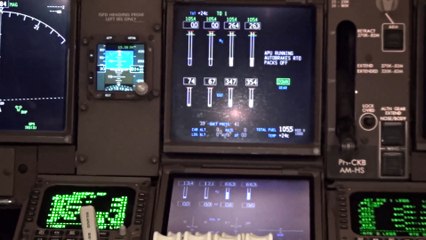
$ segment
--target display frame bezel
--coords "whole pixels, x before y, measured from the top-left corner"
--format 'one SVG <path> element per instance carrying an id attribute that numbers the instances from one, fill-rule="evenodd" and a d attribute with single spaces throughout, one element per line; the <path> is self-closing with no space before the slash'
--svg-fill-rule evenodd
<path id="1" fill-rule="evenodd" d="M 154 76 L 152 69 L 153 69 L 154 49 L 147 37 L 138 35 L 126 36 L 121 36 L 98 35 L 90 37 L 90 41 L 86 44 L 88 49 L 89 59 L 88 63 L 89 75 L 86 82 L 88 91 L 88 99 L 109 100 L 137 100 L 144 99 L 151 96 L 153 89 Z M 135 45 L 140 44 L 144 45 L 144 81 L 148 87 L 148 92 L 144 95 L 139 95 L 134 91 L 125 92 L 121 91 L 101 91 L 97 89 L 97 72 L 98 46 L 99 44 L 112 45 Z"/>
<path id="2" fill-rule="evenodd" d="M 76 60 L 77 56 L 77 45 L 76 47 L 78 24 L 78 2 L 73 0 L 68 0 L 70 5 L 70 19 L 68 43 L 67 54 L 67 60 L 66 85 L 64 111 L 64 129 L 61 131 L 36 131 L 14 130 L 0 130 L 0 143 L 35 143 L 58 144 L 71 144 L 74 140 L 74 129 L 75 115 L 74 111 L 76 98 L 74 93 L 76 88 L 76 76 L 77 64 Z"/>
<path id="3" fill-rule="evenodd" d="M 376 182 L 368 181 L 360 182 L 349 181 L 345 182 L 336 182 L 332 185 L 329 186 L 327 195 L 328 199 L 327 204 L 328 204 L 327 208 L 332 210 L 328 212 L 329 228 L 330 233 L 339 238 L 355 239 L 359 237 L 368 238 L 379 237 L 377 238 L 386 237 L 405 238 L 402 236 L 365 236 L 357 234 L 353 231 L 351 219 L 352 219 L 351 200 L 351 196 L 356 193 L 361 193 L 365 192 L 372 193 L 398 193 L 411 194 L 409 193 L 418 194 L 426 194 L 426 190 L 423 184 L 414 182 L 410 183 L 398 182 Z M 341 220 L 343 214 L 345 217 L 346 221 Z M 335 192 L 331 191 L 329 190 L 334 190 Z M 410 238 L 408 235 L 406 238 Z"/>
<path id="4" fill-rule="evenodd" d="M 152 218 L 152 209 L 154 205 L 154 197 L 155 189 L 154 189 L 150 178 L 140 177 L 125 177 L 115 178 L 100 176 L 81 176 L 59 175 L 39 175 L 30 191 L 28 193 L 28 198 L 23 204 L 15 233 L 15 237 L 20 236 L 34 237 L 38 234 L 32 230 L 37 229 L 44 229 L 37 224 L 38 215 L 44 195 L 45 190 L 51 187 L 58 186 L 78 186 L 85 187 L 89 186 L 104 187 L 124 187 L 132 189 L 135 193 L 135 198 L 131 220 L 131 224 L 127 229 L 135 234 L 140 234 L 147 237 L 149 235 L 141 230 L 143 229 L 150 228 L 151 224 L 148 220 Z M 140 202 L 138 201 L 141 193 L 148 197 L 144 202 L 144 207 L 146 210 L 142 226 L 138 223 L 135 223 L 136 218 L 136 210 Z M 112 230 L 104 230 L 113 235 L 118 235 L 118 231 Z M 35 214 L 32 216 L 28 215 L 29 211 Z M 28 220 L 30 216 L 31 221 Z"/>
<path id="5" fill-rule="evenodd" d="M 426 42 L 426 1 L 424 0 L 419 0 L 419 3 L 417 7 L 417 31 L 416 40 L 417 44 L 416 59 L 416 78 L 417 85 L 415 90 L 411 89 L 416 93 L 415 102 L 416 103 L 415 130 L 416 130 L 414 134 L 415 138 L 415 146 L 417 150 L 426 150 L 426 110 L 424 109 L 426 106 L 426 70 L 424 67 L 426 55 L 426 48 L 424 45 Z"/>
<path id="6" fill-rule="evenodd" d="M 322 180 L 322 175 L 319 171 L 313 170 L 301 170 L 263 169 L 253 169 L 231 168 L 201 168 L 178 166 L 166 166 L 163 170 L 157 193 L 157 202 L 155 208 L 156 214 L 153 223 L 153 231 L 157 231 L 163 234 L 167 234 L 168 208 L 170 204 L 173 182 L 176 177 L 179 178 L 185 177 L 192 178 L 218 178 L 249 179 L 284 180 L 306 180 L 309 182 L 310 196 L 310 240 L 322 240 L 324 231 L 322 222 L 324 221 L 323 216 L 323 205 Z"/>
<path id="7" fill-rule="evenodd" d="M 174 0 L 168 0 L 166 4 L 166 41 L 165 48 L 166 52 L 165 57 L 165 92 L 164 135 L 163 150 L 167 153 L 203 153 L 226 154 L 251 154 L 274 155 L 292 155 L 315 156 L 321 155 L 321 124 L 322 120 L 321 115 L 322 97 L 321 92 L 323 75 L 322 71 L 323 65 L 323 24 L 324 6 L 320 3 L 310 3 L 306 4 L 294 3 L 284 3 L 281 1 L 241 1 L 235 0 L 230 2 L 222 0 L 210 0 L 201 2 L 193 2 Z M 190 3 L 201 4 L 223 6 L 276 6 L 280 7 L 305 6 L 311 6 L 315 7 L 315 38 L 314 63 L 313 84 L 314 88 L 313 107 L 313 141 L 309 144 L 259 143 L 242 143 L 232 142 L 228 143 L 216 142 L 193 142 L 177 141 L 173 140 L 171 135 L 172 115 L 173 76 L 172 72 L 173 64 L 173 35 L 174 9 L 176 4 L 192 4 Z"/>

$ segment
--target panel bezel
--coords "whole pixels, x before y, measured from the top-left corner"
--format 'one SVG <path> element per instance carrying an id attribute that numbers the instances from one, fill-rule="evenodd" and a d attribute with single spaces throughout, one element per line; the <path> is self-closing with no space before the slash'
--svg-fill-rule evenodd
<path id="1" fill-rule="evenodd" d="M 315 55 L 314 78 L 315 94 L 313 103 L 314 113 L 313 112 L 314 120 L 314 136 L 312 144 L 288 145 L 284 144 L 252 143 L 210 143 L 174 141 L 171 136 L 171 130 L 172 118 L 171 114 L 172 106 L 172 65 L 173 49 L 172 45 L 173 41 L 173 29 L 174 5 L 184 2 L 188 5 L 188 1 L 168 0 L 166 8 L 166 20 L 167 24 L 166 29 L 166 43 L 165 48 L 166 52 L 165 63 L 165 95 L 164 134 L 164 138 L 163 151 L 170 153 L 203 153 L 226 154 L 251 154 L 274 155 L 290 155 L 319 156 L 321 153 L 321 115 L 322 97 L 321 93 L 323 76 L 322 72 L 323 56 L 323 17 L 324 7 L 322 3 L 310 3 L 306 4 L 294 3 L 284 3 L 281 1 L 241 1 L 235 0 L 231 2 L 220 0 L 203 1 L 203 4 L 216 5 L 225 5 L 236 6 L 240 5 L 251 6 L 261 5 L 270 6 L 314 6 L 316 10 L 316 24 Z M 199 4 L 199 2 L 194 3 Z"/>

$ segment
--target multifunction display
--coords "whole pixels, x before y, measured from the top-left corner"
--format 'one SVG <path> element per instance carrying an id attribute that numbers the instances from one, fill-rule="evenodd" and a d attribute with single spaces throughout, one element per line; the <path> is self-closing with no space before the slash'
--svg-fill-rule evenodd
<path id="1" fill-rule="evenodd" d="M 282 240 L 292 239 L 309 240 L 311 235 L 311 213 L 310 184 L 309 180 L 283 180 L 247 179 L 228 179 L 222 178 L 218 179 L 196 178 L 175 178 L 173 183 L 167 227 L 167 231 L 178 232 L 188 231 L 205 233 L 209 231 L 231 234 L 246 233 L 253 233 L 259 235 L 273 234 L 274 238 Z"/>
<path id="2" fill-rule="evenodd" d="M 134 189 L 123 187 L 89 187 L 67 186 L 55 186 L 47 189 L 44 195 L 37 222 L 40 227 L 51 229 L 81 229 L 80 214 L 80 210 L 81 206 L 88 205 L 94 206 L 96 213 L 96 217 L 98 228 L 102 230 L 109 230 L 118 229 L 123 225 L 127 227 L 131 224 L 135 195 Z"/>
<path id="3" fill-rule="evenodd" d="M 136 84 L 139 83 L 144 82 L 145 49 L 144 44 L 99 44 L 97 48 L 97 84 L 96 91 L 104 91 L 133 92 Z"/>
<path id="4" fill-rule="evenodd" d="M 0 0 L 0 131 L 53 131 L 57 132 L 64 131 L 66 114 L 68 66 L 68 51 L 70 31 L 71 13 L 69 0 Z"/>
<path id="5" fill-rule="evenodd" d="M 363 236 L 380 236 L 393 237 L 397 236 L 412 237 L 426 237 L 426 193 L 384 193 L 360 192 L 354 194 L 350 197 L 352 230 L 356 233 Z"/>
<path id="6" fill-rule="evenodd" d="M 314 75 L 315 29 L 315 7 L 263 6 L 233 6 L 193 4 L 175 4 L 173 25 L 172 92 L 171 139 L 177 142 L 218 142 L 300 144 L 312 144 L 314 140 L 314 112 L 315 86 Z"/>

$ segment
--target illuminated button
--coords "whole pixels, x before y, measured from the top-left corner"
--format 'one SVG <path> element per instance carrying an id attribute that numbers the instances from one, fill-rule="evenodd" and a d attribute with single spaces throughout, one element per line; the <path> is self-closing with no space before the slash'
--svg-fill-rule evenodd
<path id="1" fill-rule="evenodd" d="M 383 122 L 381 132 L 381 141 L 383 146 L 404 146 L 405 144 L 405 123 L 403 122 Z"/>
<path id="2" fill-rule="evenodd" d="M 49 233 L 53 236 L 62 236 L 64 233 L 64 231 L 58 230 L 53 230 Z"/>
<path id="3" fill-rule="evenodd" d="M 339 195 L 338 198 L 339 201 L 346 201 L 346 197 L 343 195 Z"/>
<path id="4" fill-rule="evenodd" d="M 38 190 L 33 190 L 31 193 L 31 195 L 36 196 L 34 195 L 39 196 L 40 195 L 40 191 Z"/>
<path id="5" fill-rule="evenodd" d="M 137 208 L 136 212 L 138 213 L 142 213 L 144 209 L 142 208 Z"/>
<path id="6" fill-rule="evenodd" d="M 48 231 L 44 229 L 38 229 L 35 233 L 36 236 L 46 236 L 48 233 Z"/>
<path id="7" fill-rule="evenodd" d="M 131 35 L 129 36 L 127 36 L 127 40 L 130 41 L 137 41 L 138 40 L 137 36 Z"/>
<path id="8" fill-rule="evenodd" d="M 142 219 L 144 215 L 142 214 L 136 214 L 135 218 L 138 219 Z"/>
<path id="9" fill-rule="evenodd" d="M 109 232 L 107 231 L 101 231 L 99 234 L 100 237 L 109 237 Z"/>
<path id="10" fill-rule="evenodd" d="M 66 230 L 66 235 L 69 236 L 79 236 L 80 234 L 80 232 L 75 230 L 68 230 L 67 232 Z"/>
<path id="11" fill-rule="evenodd" d="M 143 202 L 139 202 L 138 204 L 137 202 L 137 207 L 139 208 L 143 208 L 145 204 Z"/>
<path id="12" fill-rule="evenodd" d="M 94 73 L 92 72 L 90 72 L 88 76 L 88 80 L 89 84 L 94 84 Z"/>
<path id="13" fill-rule="evenodd" d="M 89 59 L 90 62 L 94 62 L 95 56 L 95 52 L 93 50 L 89 50 L 89 51 L 88 55 Z"/>
<path id="14" fill-rule="evenodd" d="M 345 213 L 340 213 L 340 217 L 346 217 L 349 216 Z"/>
<path id="15" fill-rule="evenodd" d="M 381 168 L 382 176 L 392 176 L 396 177 L 400 176 L 404 176 L 405 172 L 405 160 L 404 153 L 402 152 L 384 152 L 382 155 L 382 161 Z"/>
<path id="16" fill-rule="evenodd" d="M 142 220 L 135 220 L 134 224 L 140 225 L 141 223 L 142 225 Z"/>
<path id="17" fill-rule="evenodd" d="M 107 41 L 111 41 L 114 40 L 114 37 L 111 35 L 109 35 L 105 37 L 106 42 Z"/>
<path id="18" fill-rule="evenodd" d="M 400 51 L 404 50 L 404 33 L 402 29 L 385 29 L 383 34 L 384 36 L 383 42 L 384 44 L 384 50 L 393 50 Z"/>

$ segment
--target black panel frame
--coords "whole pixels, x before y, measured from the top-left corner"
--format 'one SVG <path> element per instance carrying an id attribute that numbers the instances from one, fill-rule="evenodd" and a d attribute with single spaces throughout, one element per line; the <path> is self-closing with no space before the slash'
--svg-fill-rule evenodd
<path id="1" fill-rule="evenodd" d="M 273 155 L 290 155 L 317 156 L 321 155 L 321 115 L 322 97 L 321 93 L 322 89 L 323 69 L 323 33 L 324 7 L 323 3 L 319 2 L 304 4 L 292 2 L 293 3 L 286 3 L 282 1 L 255 1 L 244 1 L 236 0 L 232 1 L 214 0 L 203 1 L 203 4 L 231 5 L 236 6 L 241 5 L 248 6 L 253 5 L 276 6 L 314 6 L 316 10 L 316 28 L 315 51 L 314 82 L 315 89 L 314 104 L 314 139 L 311 144 L 301 145 L 237 143 L 193 143 L 173 141 L 171 137 L 171 128 L 172 118 L 171 114 L 172 106 L 172 67 L 173 49 L 172 45 L 173 41 L 173 30 L 174 4 L 183 2 L 188 3 L 188 1 L 172 0 L 168 0 L 166 8 L 166 20 L 167 24 L 166 29 L 166 43 L 165 48 L 166 52 L 165 59 L 165 88 L 164 139 L 163 150 L 167 153 L 204 153 L 227 154 L 250 154 Z"/>
<path id="2" fill-rule="evenodd" d="M 327 194 L 327 201 L 329 237 L 331 239 L 357 239 L 360 237 L 368 239 L 379 238 L 392 237 L 404 239 L 404 237 L 392 236 L 362 236 L 357 234 L 352 230 L 350 202 L 350 196 L 355 193 L 365 192 L 374 193 L 402 193 L 425 194 L 426 190 L 423 183 L 392 182 L 377 182 L 371 181 L 359 182 L 350 181 L 346 182 L 336 182 L 332 185 L 330 185 Z M 414 237 L 405 237 L 406 238 L 416 238 Z"/>
<path id="3" fill-rule="evenodd" d="M 426 150 L 426 110 L 424 109 L 426 106 L 426 69 L 425 67 L 426 49 L 425 45 L 426 41 L 426 0 L 419 0 L 417 7 L 417 34 L 416 39 L 417 43 L 416 58 L 417 62 L 416 67 L 417 85 L 415 90 L 416 92 L 416 116 L 415 128 L 416 130 L 414 134 L 416 142 L 416 150 Z"/>
<path id="4" fill-rule="evenodd" d="M 68 49 L 67 76 L 65 103 L 65 108 L 64 131 L 37 131 L 33 132 L 29 131 L 0 131 L 0 143 L 6 142 L 21 143 L 41 143 L 64 144 L 71 144 L 74 140 L 74 123 L 75 119 L 74 115 L 75 109 L 75 89 L 77 63 L 76 65 L 77 49 L 76 44 L 78 24 L 78 1 L 74 0 L 70 0 L 70 32 L 68 42 L 69 42 Z"/>
<path id="5" fill-rule="evenodd" d="M 163 234 L 167 234 L 166 230 L 167 228 L 168 210 L 169 202 L 171 198 L 171 188 L 174 177 L 199 177 L 218 178 L 222 177 L 229 178 L 244 178 L 284 180 L 286 179 L 295 180 L 293 179 L 309 180 L 310 184 L 311 212 L 311 240 L 320 240 L 325 239 L 324 236 L 325 230 L 323 229 L 324 225 L 323 212 L 325 210 L 322 190 L 323 186 L 322 179 L 322 175 L 319 171 L 313 170 L 289 170 L 275 169 L 271 170 L 261 169 L 249 169 L 227 168 L 196 168 L 177 166 L 166 166 L 161 177 L 157 194 L 157 198 L 158 200 L 155 207 L 155 217 L 153 221 L 153 231 L 157 231 Z"/>

